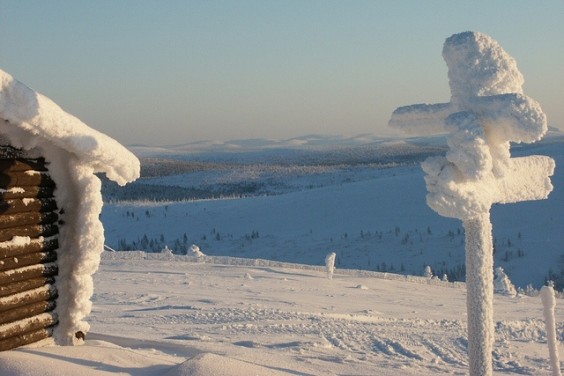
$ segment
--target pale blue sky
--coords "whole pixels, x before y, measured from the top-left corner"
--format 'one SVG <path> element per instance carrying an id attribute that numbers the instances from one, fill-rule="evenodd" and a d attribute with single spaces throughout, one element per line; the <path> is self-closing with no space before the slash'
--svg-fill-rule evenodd
<path id="1" fill-rule="evenodd" d="M 127 144 L 141 143 L 154 145 L 175 144 L 207 139 L 284 138 L 307 134 L 386 134 L 388 117 L 396 107 L 411 103 L 449 101 L 446 65 L 441 57 L 442 43 L 451 34 L 469 30 L 480 31 L 493 37 L 515 58 L 526 80 L 525 92 L 540 102 L 548 116 L 550 125 L 564 129 L 564 0 L 533 1 L 515 0 L 488 1 L 356 0 L 268 0 L 184 1 L 108 0 L 86 1 L 0 0 L 0 68 L 47 96 L 91 126 Z"/>

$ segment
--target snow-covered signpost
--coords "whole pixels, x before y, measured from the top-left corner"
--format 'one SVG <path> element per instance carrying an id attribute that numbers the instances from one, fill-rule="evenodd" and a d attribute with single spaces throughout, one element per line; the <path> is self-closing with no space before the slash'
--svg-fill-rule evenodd
<path id="1" fill-rule="evenodd" d="M 325 262 L 326 270 L 327 274 L 327 278 L 331 280 L 333 277 L 335 266 L 334 268 L 336 257 L 336 252 L 332 252 L 326 255 Z"/>
<path id="2" fill-rule="evenodd" d="M 469 355 L 470 375 L 491 375 L 494 334 L 493 311 L 493 257 L 492 228 L 489 212 L 493 204 L 545 199 L 552 190 L 550 179 L 556 166 L 553 159 L 543 156 L 510 158 L 510 142 L 534 142 L 540 140 L 547 131 L 546 117 L 538 103 L 524 94 L 522 88 L 524 80 L 513 58 L 503 50 L 497 42 L 488 36 L 477 32 L 465 32 L 453 35 L 446 40 L 443 49 L 443 57 L 447 63 L 451 97 L 450 103 L 410 105 L 398 108 L 393 112 L 389 125 L 414 134 L 428 134 L 446 132 L 449 149 L 444 157 L 429 157 L 422 165 L 428 190 L 427 201 L 429 206 L 443 216 L 457 218 L 463 221 L 466 235 L 466 267 Z"/>

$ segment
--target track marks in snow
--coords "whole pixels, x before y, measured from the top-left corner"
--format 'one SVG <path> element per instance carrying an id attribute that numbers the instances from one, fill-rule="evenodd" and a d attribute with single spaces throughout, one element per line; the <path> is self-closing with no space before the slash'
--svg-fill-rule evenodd
<path id="1" fill-rule="evenodd" d="M 385 340 L 375 339 L 373 345 L 373 349 L 378 352 L 382 352 L 390 356 L 394 356 L 398 355 L 417 360 L 421 361 L 424 358 L 412 351 L 408 349 L 400 343 L 389 339 Z"/>
<path id="2" fill-rule="evenodd" d="M 449 348 L 444 346 L 444 344 L 440 344 L 435 341 L 423 338 L 422 343 L 430 353 L 437 357 L 444 362 L 448 364 L 456 365 L 465 367 L 468 365 L 464 358 L 467 358 L 466 351 L 462 352 L 456 352 L 456 347 L 451 343 Z"/>
<path id="3" fill-rule="evenodd" d="M 304 313 L 252 307 L 228 308 L 215 307 L 190 310 L 158 315 L 151 317 L 151 323 L 156 326 L 167 325 L 173 322 L 179 330 L 190 331 L 187 335 L 179 334 L 167 338 L 179 340 L 194 340 L 203 336 L 216 335 L 229 339 L 233 345 L 248 348 L 259 348 L 284 351 L 292 351 L 299 355 L 331 349 L 338 352 L 343 359 L 352 357 L 358 361 L 391 357 L 417 361 L 438 361 L 458 367 L 466 367 L 466 347 L 460 344 L 463 329 L 461 323 L 446 321 L 418 320 L 385 318 L 379 317 Z M 289 341 L 274 342 L 271 338 L 289 338 Z M 430 333 L 445 333 L 439 337 Z M 302 338 L 296 341 L 295 337 Z"/>

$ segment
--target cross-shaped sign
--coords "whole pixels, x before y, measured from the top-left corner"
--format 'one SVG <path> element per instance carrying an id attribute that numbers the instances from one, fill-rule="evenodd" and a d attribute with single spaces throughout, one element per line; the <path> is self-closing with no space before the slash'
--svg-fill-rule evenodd
<path id="1" fill-rule="evenodd" d="M 493 257 L 492 228 L 488 212 L 493 204 L 545 199 L 552 190 L 550 179 L 555 169 L 555 160 L 544 156 L 510 158 L 510 142 L 533 142 L 539 140 L 547 131 L 546 117 L 537 102 L 522 93 L 523 78 L 513 58 L 505 52 L 495 40 L 481 33 L 467 32 L 451 36 L 444 42 L 443 55 L 448 67 L 451 101 L 447 103 L 414 105 L 401 107 L 394 111 L 389 124 L 413 134 L 421 135 L 446 132 L 449 149 L 444 157 L 430 157 L 421 165 L 427 174 L 425 178 L 428 191 L 427 204 L 441 215 L 461 219 L 466 233 L 466 271 L 470 375 L 491 375 L 494 334 L 493 315 Z"/>

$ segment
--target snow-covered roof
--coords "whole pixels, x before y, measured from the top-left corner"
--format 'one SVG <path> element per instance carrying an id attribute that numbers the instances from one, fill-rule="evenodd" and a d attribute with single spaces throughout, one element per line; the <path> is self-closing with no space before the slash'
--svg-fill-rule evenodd
<path id="1" fill-rule="evenodd" d="M 6 72 L 0 70 L 0 119 L 6 120 L 0 127 L 0 133 L 8 137 L 13 146 L 25 149 L 31 149 L 39 143 L 49 143 L 76 156 L 81 164 L 88 165 L 96 172 L 104 172 L 108 178 L 122 185 L 138 178 L 140 169 L 139 160 L 123 146 L 113 139 L 89 127 L 76 117 L 67 113 L 51 100 L 16 80 Z"/>
<path id="2" fill-rule="evenodd" d="M 92 305 L 93 283 L 92 276 L 98 268 L 104 245 L 104 228 L 99 218 L 102 208 L 101 181 L 94 173 L 105 173 L 108 178 L 122 185 L 137 179 L 140 174 L 140 162 L 133 154 L 113 139 L 91 128 L 75 117 L 67 113 L 51 100 L 24 85 L 0 69 L 0 142 L 23 150 L 30 157 L 44 157 L 48 164 L 49 173 L 56 185 L 54 195 L 60 210 L 59 216 L 65 225 L 59 227 L 57 259 L 59 269 L 55 284 L 59 294 L 56 310 L 59 323 L 52 333 L 59 344 L 69 344 L 78 341 L 74 334 L 80 331 L 86 333 L 90 326 L 83 319 L 90 313 Z M 30 242 L 29 237 L 14 237 L 13 241 Z"/>

